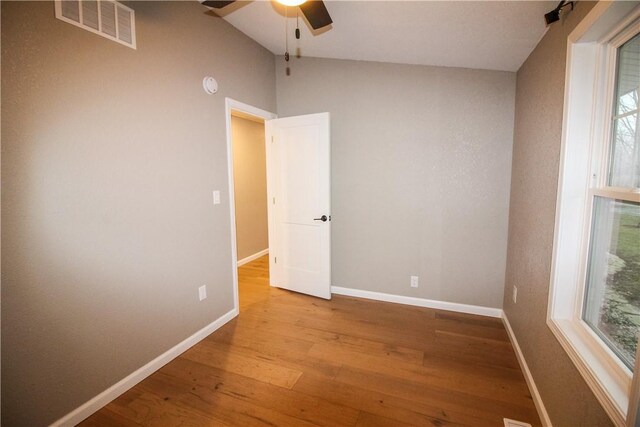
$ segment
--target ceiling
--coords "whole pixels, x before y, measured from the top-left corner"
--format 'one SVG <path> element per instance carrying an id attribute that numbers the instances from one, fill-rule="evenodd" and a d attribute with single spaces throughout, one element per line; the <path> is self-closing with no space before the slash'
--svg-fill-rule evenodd
<path id="1" fill-rule="evenodd" d="M 299 47 L 302 56 L 456 67 L 513 71 L 518 70 L 545 32 L 543 15 L 555 7 L 557 1 L 324 1 L 335 23 L 326 30 L 313 35 L 304 18 L 300 14 L 301 41 L 294 38 L 295 18 L 288 18 L 289 50 L 293 56 Z M 283 55 L 285 51 L 285 28 L 284 7 L 272 1 L 242 1 L 216 12 L 238 29 L 275 54 Z M 294 15 L 299 8 L 288 8 L 289 16 Z"/>

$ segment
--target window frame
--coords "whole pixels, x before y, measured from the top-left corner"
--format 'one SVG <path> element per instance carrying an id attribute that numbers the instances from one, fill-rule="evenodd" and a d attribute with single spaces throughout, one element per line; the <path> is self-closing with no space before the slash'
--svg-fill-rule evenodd
<path id="1" fill-rule="evenodd" d="M 616 102 L 617 52 L 622 45 L 640 33 L 640 17 L 621 30 L 617 28 L 613 31 L 617 33 L 610 41 L 602 43 L 602 52 L 605 57 L 602 76 L 604 88 L 596 97 L 593 120 L 602 120 L 602 130 L 600 135 L 592 134 L 593 143 L 592 164 L 590 172 L 591 180 L 585 205 L 585 217 L 578 279 L 579 283 L 577 291 L 574 317 L 580 320 L 580 327 L 586 328 L 589 332 L 585 339 L 594 340 L 591 346 L 603 347 L 607 357 L 614 357 L 618 363 L 612 365 L 616 371 L 616 376 L 621 380 L 625 387 L 629 387 L 633 373 L 628 368 L 593 329 L 583 320 L 585 299 L 586 295 L 593 221 L 594 205 L 596 197 L 631 202 L 640 202 L 640 189 L 608 186 L 613 140 L 613 119 Z"/>
<path id="2" fill-rule="evenodd" d="M 640 190 L 607 186 L 612 139 L 617 49 L 640 31 L 640 7 L 637 2 L 599 2 L 568 37 L 563 128 L 553 253 L 547 324 L 558 340 L 614 423 L 621 426 L 626 425 L 633 374 L 620 359 L 582 318 L 588 265 L 593 207 L 595 196 L 627 201 L 640 202 Z"/>

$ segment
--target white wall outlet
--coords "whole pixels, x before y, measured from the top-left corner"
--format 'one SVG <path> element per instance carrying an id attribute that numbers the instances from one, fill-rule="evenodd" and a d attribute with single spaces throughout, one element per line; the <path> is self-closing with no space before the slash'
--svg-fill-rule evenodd
<path id="1" fill-rule="evenodd" d="M 419 284 L 419 277 L 417 276 L 411 276 L 410 282 L 410 286 L 413 288 L 418 288 Z"/>
<path id="2" fill-rule="evenodd" d="M 201 301 L 207 298 L 206 285 L 205 285 L 198 287 L 199 296 L 199 300 Z"/>
<path id="3" fill-rule="evenodd" d="M 513 286 L 512 298 L 514 303 L 517 303 L 517 296 L 518 288 L 515 286 Z"/>
<path id="4" fill-rule="evenodd" d="M 214 205 L 216 205 L 220 204 L 220 191 L 216 190 L 214 191 L 213 192 L 213 201 Z"/>

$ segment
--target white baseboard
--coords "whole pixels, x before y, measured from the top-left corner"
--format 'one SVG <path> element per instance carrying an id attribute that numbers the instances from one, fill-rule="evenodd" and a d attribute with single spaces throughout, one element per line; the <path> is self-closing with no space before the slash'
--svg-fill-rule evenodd
<path id="1" fill-rule="evenodd" d="M 530 370 L 529 369 L 523 354 L 507 317 L 505 313 L 502 314 L 502 320 L 516 354 L 518 361 L 533 399 L 536 408 L 542 423 L 543 427 L 552 427 L 550 419 L 545 407 Z"/>
<path id="2" fill-rule="evenodd" d="M 402 304 L 444 310 L 472 314 L 498 318 L 502 317 L 502 310 L 498 308 L 494 308 L 441 301 L 412 297 L 389 294 L 356 289 L 331 286 L 331 292 L 335 294 L 357 297 L 375 300 Z"/>
<path id="3" fill-rule="evenodd" d="M 199 342 L 238 315 L 238 311 L 236 307 L 164 353 L 140 368 L 109 388 L 66 415 L 53 423 L 51 427 L 61 427 L 74 426 L 90 416 L 101 408 L 115 399 L 191 347 Z"/>
<path id="4" fill-rule="evenodd" d="M 237 262 L 237 267 L 239 267 L 250 262 L 263 256 L 268 254 L 269 252 L 269 248 L 268 248 L 249 256 L 242 259 Z"/>

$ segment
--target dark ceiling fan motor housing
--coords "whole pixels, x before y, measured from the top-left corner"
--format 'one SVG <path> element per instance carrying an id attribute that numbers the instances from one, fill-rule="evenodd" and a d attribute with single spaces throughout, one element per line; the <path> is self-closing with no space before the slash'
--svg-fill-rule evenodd
<path id="1" fill-rule="evenodd" d="M 313 29 L 316 30 L 327 26 L 333 23 L 332 19 L 323 1 L 319 0 L 310 0 L 298 6 L 305 17 Z M 235 2 L 235 0 L 206 0 L 200 2 L 204 5 L 216 9 L 221 9 Z"/>

